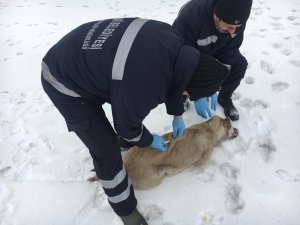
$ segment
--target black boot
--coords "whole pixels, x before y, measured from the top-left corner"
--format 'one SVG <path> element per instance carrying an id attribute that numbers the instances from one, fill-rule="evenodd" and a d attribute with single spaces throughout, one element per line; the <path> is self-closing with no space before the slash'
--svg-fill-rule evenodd
<path id="1" fill-rule="evenodd" d="M 218 96 L 218 103 L 223 107 L 225 116 L 228 117 L 233 121 L 235 121 L 239 119 L 239 114 L 232 101 L 232 92 L 230 93 L 225 93 L 221 90 Z"/>
<path id="2" fill-rule="evenodd" d="M 123 221 L 124 225 L 148 225 L 146 221 L 142 215 L 141 215 L 137 209 L 134 209 L 134 210 L 130 215 L 121 217 L 122 221 Z"/>

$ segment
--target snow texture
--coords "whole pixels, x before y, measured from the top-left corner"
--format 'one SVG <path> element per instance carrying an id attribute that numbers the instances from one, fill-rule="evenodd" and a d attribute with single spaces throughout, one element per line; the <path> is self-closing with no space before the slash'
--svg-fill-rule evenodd
<path id="1" fill-rule="evenodd" d="M 298 225 L 300 218 L 300 153 L 299 149 L 300 127 L 300 2 L 296 0 L 255 0 L 247 27 L 241 52 L 248 58 L 249 65 L 245 78 L 232 98 L 240 113 L 240 120 L 232 124 L 240 130 L 240 135 L 236 139 L 225 142 L 216 148 L 208 165 L 203 168 L 192 167 L 175 176 L 166 178 L 161 185 L 146 191 L 136 191 L 139 210 L 144 214 L 150 225 L 275 225 Z M 40 71 L 41 59 L 49 48 L 65 34 L 82 23 L 101 19 L 119 17 L 136 17 L 151 18 L 171 23 L 186 0 L 120 0 L 76 0 L 72 1 L 62 0 L 47 1 L 43 0 L 0 0 L 0 199 L 0 225 L 122 225 L 121 220 L 113 212 L 101 187 L 97 182 L 89 183 L 85 180 L 93 166 L 87 149 L 73 133 L 68 133 L 64 120 L 42 90 L 40 82 Z M 166 114 L 164 105 L 159 105 L 145 120 L 145 124 L 151 132 L 161 134 L 171 131 L 171 117 Z M 204 121 L 195 112 L 191 103 L 192 108 L 184 114 L 184 118 L 187 126 Z M 112 123 L 110 106 L 105 104 L 105 112 Z M 224 116 L 220 106 L 215 113 Z"/>

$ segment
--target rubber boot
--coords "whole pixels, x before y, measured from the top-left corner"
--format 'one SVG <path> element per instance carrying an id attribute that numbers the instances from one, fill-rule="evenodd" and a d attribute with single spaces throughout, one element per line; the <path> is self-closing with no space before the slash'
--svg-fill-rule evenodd
<path id="1" fill-rule="evenodd" d="M 239 119 L 239 114 L 232 101 L 232 93 L 234 92 L 226 93 L 222 92 L 222 90 L 221 90 L 218 96 L 218 103 L 223 107 L 225 116 L 230 118 L 233 121 L 235 121 Z"/>
<path id="2" fill-rule="evenodd" d="M 146 221 L 142 215 L 141 215 L 137 209 L 134 209 L 134 210 L 130 215 L 121 217 L 122 221 L 123 221 L 124 225 L 148 225 Z"/>

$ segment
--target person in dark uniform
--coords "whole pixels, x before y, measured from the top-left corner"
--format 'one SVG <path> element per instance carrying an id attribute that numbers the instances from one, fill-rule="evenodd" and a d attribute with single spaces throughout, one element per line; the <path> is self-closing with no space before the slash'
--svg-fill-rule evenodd
<path id="1" fill-rule="evenodd" d="M 95 170 L 111 206 L 116 214 L 120 216 L 125 225 L 146 225 L 146 221 L 136 208 L 137 202 L 132 185 L 123 164 L 120 149 L 120 143 L 127 143 L 141 147 L 151 146 L 153 150 L 166 151 L 166 142 L 161 136 L 151 133 L 143 124 L 144 118 L 161 103 L 165 103 L 168 114 L 173 115 L 173 138 L 181 136 L 186 128 L 182 118 L 183 110 L 183 92 L 187 91 L 191 98 L 196 100 L 203 97 L 210 96 L 218 90 L 229 71 L 227 67 L 217 61 L 211 56 L 201 53 L 195 48 L 185 45 L 181 35 L 171 26 L 162 22 L 137 18 L 119 18 L 91 22 L 81 25 L 66 35 L 47 52 L 42 62 L 42 84 L 45 91 L 65 120 L 69 131 L 74 131 L 87 147 L 93 159 Z M 111 104 L 114 130 L 106 117 L 102 107 L 105 102 Z"/>
<path id="2" fill-rule="evenodd" d="M 239 120 L 239 114 L 232 101 L 232 95 L 239 85 L 245 74 L 248 64 L 246 58 L 240 53 L 239 49 L 242 44 L 247 20 L 250 14 L 252 4 L 252 0 L 191 0 L 182 7 L 173 25 L 183 36 L 185 43 L 198 49 L 203 53 L 209 54 L 227 66 L 230 70 L 229 75 L 223 83 L 218 96 L 215 92 L 211 97 L 212 104 L 212 109 L 216 110 L 217 101 L 223 107 L 225 115 L 232 120 Z M 200 116 L 206 118 L 211 116 L 211 112 L 209 107 L 208 102 L 204 97 L 194 102 L 196 110 Z"/>

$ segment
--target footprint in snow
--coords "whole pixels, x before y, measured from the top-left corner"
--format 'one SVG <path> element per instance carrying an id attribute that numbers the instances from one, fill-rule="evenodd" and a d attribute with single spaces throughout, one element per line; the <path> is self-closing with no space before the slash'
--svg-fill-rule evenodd
<path id="1" fill-rule="evenodd" d="M 271 87 L 272 87 L 272 91 L 276 93 L 278 93 L 288 88 L 289 86 L 290 85 L 286 82 L 276 82 L 274 83 L 273 83 Z"/>
<path id="2" fill-rule="evenodd" d="M 240 103 L 240 106 L 247 109 L 258 108 L 265 109 L 269 107 L 269 104 L 261 100 L 257 100 L 253 101 L 252 99 L 247 98 L 243 99 Z"/>
<path id="3" fill-rule="evenodd" d="M 239 168 L 233 166 L 227 162 L 222 164 L 221 164 L 219 168 L 221 173 L 227 178 L 235 180 L 238 176 L 240 172 Z"/>
<path id="4" fill-rule="evenodd" d="M 254 82 L 255 82 L 253 77 L 246 77 L 245 79 L 245 83 L 248 84 L 254 84 Z"/>
<path id="5" fill-rule="evenodd" d="M 260 52 L 265 55 L 269 55 L 269 53 L 265 51 Z"/>
<path id="6" fill-rule="evenodd" d="M 58 25 L 58 23 L 56 22 L 49 22 L 46 24 L 51 25 Z"/>
<path id="7" fill-rule="evenodd" d="M 296 60 L 292 60 L 289 62 L 291 62 L 293 66 L 298 67 L 300 67 L 300 61 Z"/>
<path id="8" fill-rule="evenodd" d="M 277 49 L 281 47 L 283 45 L 280 43 L 274 43 L 273 46 L 274 49 Z"/>
<path id="9" fill-rule="evenodd" d="M 278 22 L 274 22 L 269 24 L 272 26 L 273 26 L 273 30 L 284 30 L 285 29 L 283 24 Z"/>
<path id="10" fill-rule="evenodd" d="M 263 9 L 261 8 L 252 8 L 252 10 L 254 13 L 254 15 L 261 15 L 263 13 Z"/>
<path id="11" fill-rule="evenodd" d="M 275 71 L 271 63 L 270 63 L 266 61 L 262 60 L 260 63 L 260 66 L 261 70 L 267 72 L 269 74 L 274 74 Z"/>
<path id="12" fill-rule="evenodd" d="M 144 216 L 147 221 L 161 220 L 163 219 L 164 211 L 161 207 L 155 204 L 152 204 L 148 205 L 144 205 L 141 207 L 141 211 L 142 211 Z"/>
<path id="13" fill-rule="evenodd" d="M 283 49 L 281 52 L 282 54 L 288 56 L 294 52 L 290 49 Z"/>
<path id="14" fill-rule="evenodd" d="M 12 168 L 10 167 L 12 166 L 7 166 L 5 167 L 0 169 L 0 176 L 3 172 L 4 173 Z"/>
<path id="15" fill-rule="evenodd" d="M 291 21 L 293 21 L 298 18 L 294 16 L 288 16 L 287 19 Z"/>
<path id="16" fill-rule="evenodd" d="M 239 92 L 234 92 L 232 96 L 232 100 L 234 101 L 239 100 L 243 97 L 242 96 Z"/>
<path id="17" fill-rule="evenodd" d="M 270 18 L 276 21 L 277 21 L 281 19 L 282 19 L 282 17 L 272 16 Z"/>
<path id="18" fill-rule="evenodd" d="M 200 168 L 196 166 L 192 167 L 191 167 L 190 171 L 194 174 L 196 179 L 201 181 L 204 182 L 210 182 L 214 180 L 215 179 L 216 167 L 210 164 L 209 164 L 205 167 L 200 167 Z"/>
<path id="19" fill-rule="evenodd" d="M 10 60 L 14 58 L 15 57 L 6 57 L 8 58 L 3 58 L 3 60 L 4 62 Z"/>
<path id="20" fill-rule="evenodd" d="M 300 181 L 300 173 L 294 174 L 292 174 L 286 171 L 287 170 L 280 169 L 278 170 L 276 170 L 276 174 L 279 178 L 284 180 L 288 182 L 295 182 Z"/>
<path id="21" fill-rule="evenodd" d="M 226 210 L 231 213 L 234 214 L 240 213 L 243 209 L 245 204 L 243 200 L 240 196 L 241 191 L 241 187 L 235 183 L 231 183 L 226 187 L 225 196 L 226 197 L 225 204 Z"/>
<path id="22" fill-rule="evenodd" d="M 260 155 L 264 162 L 268 163 L 271 159 L 272 156 L 275 151 L 276 153 L 277 148 L 276 147 L 273 143 L 270 137 L 266 136 L 265 139 L 258 141 L 258 147 Z"/>

